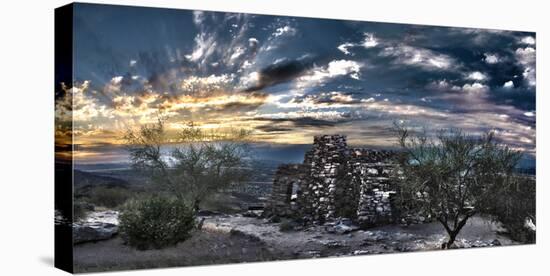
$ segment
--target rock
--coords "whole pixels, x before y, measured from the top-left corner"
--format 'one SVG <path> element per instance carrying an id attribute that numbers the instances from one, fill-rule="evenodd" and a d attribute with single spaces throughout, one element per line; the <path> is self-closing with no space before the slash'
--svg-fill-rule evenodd
<path id="1" fill-rule="evenodd" d="M 353 253 L 353 255 L 361 255 L 367 254 L 371 253 L 367 250 L 355 250 Z"/>
<path id="2" fill-rule="evenodd" d="M 498 239 L 494 239 L 490 244 L 492 246 L 500 246 L 502 245 L 500 241 Z"/>
<path id="3" fill-rule="evenodd" d="M 357 228 L 350 226 L 348 226 L 343 224 L 339 224 L 335 226 L 335 230 L 337 234 L 346 234 L 352 232 L 352 231 L 357 229 Z"/>
<path id="4" fill-rule="evenodd" d="M 118 227 L 113 224 L 106 223 L 102 224 L 97 224 L 93 226 L 73 226 L 73 243 L 75 244 L 94 241 L 106 240 L 111 238 L 118 233 Z"/>
<path id="5" fill-rule="evenodd" d="M 197 212 L 197 216 L 215 216 L 222 215 L 222 213 L 214 211 L 206 210 L 200 210 Z"/>
<path id="6" fill-rule="evenodd" d="M 89 214 L 85 219 L 80 221 L 73 224 L 73 244 L 103 240 L 110 239 L 118 233 L 118 217 L 119 213 L 116 211 L 101 211 L 99 212 L 93 212 Z"/>
<path id="7" fill-rule="evenodd" d="M 244 217 L 248 217 L 257 218 L 261 217 L 262 211 L 254 211 L 250 210 L 248 211 L 243 213 L 242 216 Z"/>
<path id="8" fill-rule="evenodd" d="M 303 256 L 309 258 L 314 258 L 321 257 L 321 252 L 317 250 L 308 250 L 310 251 L 300 252 L 295 252 L 294 254 L 298 256 Z"/>
<path id="9" fill-rule="evenodd" d="M 343 247 L 344 245 L 342 242 L 334 240 L 329 240 L 325 241 L 321 241 L 321 245 L 322 244 L 328 248 L 336 248 Z"/>
<path id="10" fill-rule="evenodd" d="M 338 221 L 334 222 L 328 222 L 324 224 L 326 232 L 334 234 L 338 234 L 342 235 L 345 234 L 349 234 L 350 232 L 358 230 L 359 228 L 357 225 L 353 224 L 352 220 L 347 218 L 340 218 Z"/>

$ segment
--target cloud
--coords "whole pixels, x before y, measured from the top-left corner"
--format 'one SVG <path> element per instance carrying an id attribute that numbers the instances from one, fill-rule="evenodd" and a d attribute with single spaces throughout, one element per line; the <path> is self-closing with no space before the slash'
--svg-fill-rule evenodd
<path id="1" fill-rule="evenodd" d="M 395 58 L 394 63 L 404 65 L 415 66 L 427 70 L 450 70 L 455 68 L 456 64 L 455 59 L 448 55 L 435 52 L 429 49 L 419 48 L 403 44 L 398 44 L 400 45 L 387 47 L 379 54 L 382 56 Z"/>
<path id="2" fill-rule="evenodd" d="M 306 127 L 333 126 L 339 122 L 350 120 L 349 112 L 338 111 L 334 110 L 313 111 L 305 110 L 301 110 L 299 111 L 291 111 L 271 113 L 267 113 L 255 116 L 250 119 L 254 120 L 276 122 L 291 122 L 293 127 Z"/>
<path id="3" fill-rule="evenodd" d="M 430 89 L 443 92 L 460 92 L 472 94 L 477 95 L 482 94 L 489 91 L 489 86 L 486 85 L 479 82 L 470 83 L 466 83 L 461 86 L 459 85 L 453 84 L 445 79 L 441 80 L 432 82 L 427 85 L 427 88 Z"/>
<path id="4" fill-rule="evenodd" d="M 476 94 L 488 92 L 489 88 L 488 86 L 478 82 L 474 82 L 476 83 L 468 84 L 464 84 L 462 87 L 462 91 L 469 93 L 474 93 Z"/>
<path id="5" fill-rule="evenodd" d="M 187 95 L 200 96 L 207 96 L 213 93 L 221 91 L 230 91 L 231 89 L 230 85 L 234 82 L 234 74 L 225 74 L 217 75 L 213 74 L 206 77 L 190 76 L 180 81 L 179 86 L 181 92 Z"/>
<path id="6" fill-rule="evenodd" d="M 536 86 L 536 71 L 535 69 L 531 67 L 526 67 L 528 68 L 525 68 L 522 74 L 522 75 L 527 82 L 529 86 Z"/>
<path id="7" fill-rule="evenodd" d="M 62 113 L 72 116 L 71 102 L 76 101 L 75 112 L 81 137 L 102 139 L 102 130 L 118 131 L 126 125 L 152 121 L 160 110 L 171 116 L 166 128 L 176 128 L 191 119 L 204 128 L 241 126 L 257 130 L 257 141 L 310 144 L 312 135 L 327 133 L 344 133 L 357 143 L 369 143 L 373 146 L 393 146 L 394 141 L 387 129 L 395 119 L 435 128 L 459 127 L 468 132 L 480 133 L 495 127 L 510 145 L 527 149 L 529 154 L 534 153 L 536 125 L 534 88 L 535 80 L 535 34 L 479 30 L 360 22 L 324 21 L 319 34 L 319 25 L 311 23 L 311 19 L 200 12 L 195 12 L 192 17 L 160 16 L 154 14 L 142 19 L 152 24 L 127 28 L 128 24 L 118 24 L 124 19 L 103 17 L 109 24 L 85 23 L 96 33 L 105 35 L 78 45 L 79 60 L 83 66 L 78 66 L 77 79 L 89 80 L 87 87 L 79 85 L 66 98 L 58 92 L 56 117 Z M 123 37 L 119 36 L 121 26 L 128 31 Z M 306 53 L 311 55 L 297 58 Z"/>
<path id="8" fill-rule="evenodd" d="M 337 49 L 344 53 L 344 54 L 353 56 L 355 54 L 351 52 L 350 52 L 349 48 L 360 46 L 364 47 L 365 48 L 371 48 L 375 47 L 380 44 L 379 43 L 377 38 L 371 33 L 364 33 L 365 38 L 362 42 L 358 43 L 347 42 L 342 44 L 337 47 Z"/>
<path id="9" fill-rule="evenodd" d="M 174 116 L 180 120 L 204 120 L 215 119 L 219 120 L 224 117 L 228 119 L 233 118 L 234 122 L 238 122 L 237 117 L 255 110 L 261 106 L 266 102 L 268 95 L 262 93 L 255 92 L 251 93 L 221 93 L 205 97 L 195 97 L 186 95 L 162 97 L 158 102 L 158 110 L 162 111 L 164 115 Z"/>
<path id="10" fill-rule="evenodd" d="M 523 37 L 520 41 L 521 43 L 529 45 L 535 45 L 536 43 L 536 41 L 534 37 L 530 36 L 527 36 Z"/>
<path id="11" fill-rule="evenodd" d="M 486 81 L 488 78 L 489 77 L 485 74 L 478 71 L 474 71 L 476 72 L 472 72 L 468 74 L 467 73 L 466 79 L 470 80 L 479 81 Z"/>
<path id="12" fill-rule="evenodd" d="M 456 85 L 451 84 L 450 82 L 445 79 L 441 80 L 432 82 L 427 85 L 428 90 L 429 89 L 446 92 L 455 91 L 460 91 L 461 89 L 461 87 Z"/>
<path id="13" fill-rule="evenodd" d="M 319 109 L 346 108 L 356 106 L 362 102 L 351 95 L 347 93 L 339 91 L 331 91 L 329 92 L 318 92 L 305 95 L 295 96 L 291 98 L 288 102 L 280 102 L 278 97 L 272 98 L 277 107 L 282 108 L 289 108 L 312 109 L 310 110 Z"/>
<path id="14" fill-rule="evenodd" d="M 179 47 L 169 52 L 171 62 L 180 61 L 179 55 L 186 58 L 181 62 L 193 69 L 198 69 L 203 72 L 207 71 L 209 66 L 221 69 L 240 67 L 245 60 L 252 60 L 257 52 L 258 39 L 249 36 L 249 16 L 245 14 L 238 14 L 228 13 L 222 16 L 207 12 L 195 12 L 193 15 L 193 22 L 198 30 L 193 40 L 194 44 L 191 53 L 182 56 Z"/>
<path id="15" fill-rule="evenodd" d="M 253 37 L 252 37 L 248 39 L 249 45 L 249 47 L 255 47 L 257 46 L 259 42 L 258 39 L 257 39 Z"/>
<path id="16" fill-rule="evenodd" d="M 108 118 L 112 118 L 111 112 L 107 106 L 99 102 L 99 100 L 90 93 L 90 81 L 85 81 L 80 84 L 76 84 L 72 87 L 70 87 L 63 85 L 62 88 L 64 92 L 63 97 L 56 100 L 55 107 L 55 115 L 56 119 L 66 122 L 86 122 L 99 117 Z"/>
<path id="17" fill-rule="evenodd" d="M 191 54 L 185 56 L 189 61 L 196 62 L 200 64 L 204 63 L 214 52 L 216 48 L 217 44 L 214 36 L 210 36 L 204 33 L 200 33 L 194 38 L 195 46 Z"/>
<path id="18" fill-rule="evenodd" d="M 514 84 L 512 80 L 508 81 L 503 84 L 503 88 L 508 89 L 514 88 Z"/>
<path id="19" fill-rule="evenodd" d="M 499 63 L 501 59 L 500 58 L 497 54 L 485 53 L 484 54 L 485 58 L 483 60 L 488 64 L 494 64 Z"/>
<path id="20" fill-rule="evenodd" d="M 117 96 L 112 99 L 112 114 L 116 117 L 120 118 L 131 117 L 138 119 L 140 122 L 144 122 L 148 123 L 154 121 L 157 113 L 159 112 L 156 102 L 161 98 L 158 94 L 150 93 L 146 93 L 139 95 L 131 95 L 125 94 Z"/>
<path id="21" fill-rule="evenodd" d="M 330 113 L 331 115 L 331 119 L 322 119 L 310 117 L 293 117 L 295 113 L 290 113 L 288 118 L 283 115 L 278 114 L 279 118 L 274 118 L 264 117 L 254 118 L 254 120 L 259 121 L 266 121 L 270 123 L 263 126 L 263 130 L 276 131 L 281 131 L 282 126 L 286 126 L 286 131 L 296 130 L 296 128 L 315 127 L 315 128 L 322 127 L 330 127 L 342 122 L 343 117 L 333 117 L 334 113 Z M 273 127 L 276 129 L 269 129 Z"/>
<path id="22" fill-rule="evenodd" d="M 526 47 L 524 48 L 517 48 L 515 52 L 515 56 L 518 63 L 522 66 L 524 70 L 522 75 L 528 86 L 536 86 L 536 50 L 532 47 Z"/>
<path id="23" fill-rule="evenodd" d="M 276 31 L 271 34 L 275 37 L 278 37 L 284 35 L 292 35 L 296 34 L 296 29 L 287 25 L 286 26 L 280 27 L 275 30 Z"/>
<path id="24" fill-rule="evenodd" d="M 294 130 L 295 129 L 294 126 L 281 126 L 273 121 L 269 123 L 264 125 L 260 125 L 256 127 L 256 129 L 265 132 L 278 132 L 276 133 L 283 132 L 289 132 Z"/>
<path id="25" fill-rule="evenodd" d="M 340 51 L 347 55 L 352 55 L 354 54 L 350 52 L 348 48 L 355 46 L 357 44 L 347 42 L 342 44 L 337 47 Z"/>
<path id="26" fill-rule="evenodd" d="M 308 70 L 313 67 L 313 59 L 305 57 L 294 60 L 284 60 L 270 65 L 257 72 L 249 74 L 248 79 L 245 81 L 250 82 L 256 80 L 255 84 L 245 89 L 248 92 L 260 90 L 267 87 L 290 81 L 304 74 Z"/>
<path id="27" fill-rule="evenodd" d="M 348 60 L 334 60 L 329 62 L 327 66 L 314 68 L 306 74 L 302 76 L 297 80 L 296 87 L 299 88 L 304 88 L 321 85 L 328 80 L 336 77 L 343 76 L 349 76 L 350 78 L 358 80 L 360 77 L 360 70 L 363 64 L 356 61 Z"/>
<path id="28" fill-rule="evenodd" d="M 202 24 L 205 19 L 205 13 L 202 11 L 193 11 L 193 20 L 194 24 L 198 26 Z"/>
<path id="29" fill-rule="evenodd" d="M 230 56 L 230 60 L 233 61 L 237 59 L 245 53 L 245 48 L 241 47 L 236 47 L 234 50 L 233 54 Z"/>
<path id="30" fill-rule="evenodd" d="M 534 63 L 535 61 L 535 55 L 536 51 L 534 48 L 530 47 L 526 47 L 524 48 L 520 48 L 516 49 L 515 54 L 517 59 L 520 64 L 525 65 L 530 65 Z"/>
<path id="31" fill-rule="evenodd" d="M 378 41 L 374 36 L 374 34 L 370 33 L 365 33 L 365 38 L 362 44 L 365 48 L 371 48 L 376 46 L 379 44 Z"/>

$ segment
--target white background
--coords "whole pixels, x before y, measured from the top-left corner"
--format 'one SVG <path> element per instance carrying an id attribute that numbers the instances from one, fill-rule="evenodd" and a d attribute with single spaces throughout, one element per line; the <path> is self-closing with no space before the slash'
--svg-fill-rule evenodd
<path id="1" fill-rule="evenodd" d="M 549 179 L 549 98 L 544 91 L 548 81 L 548 63 L 550 12 L 544 1 L 475 1 L 465 0 L 443 1 L 398 1 L 390 0 L 368 1 L 335 0 L 331 1 L 279 0 L 220 0 L 158 1 L 148 0 L 116 1 L 94 1 L 92 2 L 225 11 L 392 22 L 537 31 L 537 164 L 537 215 L 538 241 L 536 246 L 519 246 L 502 248 L 461 250 L 308 260 L 185 268 L 162 269 L 112 273 L 108 275 L 182 275 L 302 275 L 306 276 L 351 274 L 360 275 L 390 274 L 425 275 L 542 275 L 550 272 L 549 236 L 546 224 L 548 216 L 548 204 L 543 204 L 542 198 L 549 199 L 548 189 L 543 189 Z M 53 268 L 53 132 L 54 22 L 53 9 L 67 3 L 66 1 L 2 1 L 0 12 L 0 69 L 0 205 L 0 275 L 61 275 L 65 273 Z"/>

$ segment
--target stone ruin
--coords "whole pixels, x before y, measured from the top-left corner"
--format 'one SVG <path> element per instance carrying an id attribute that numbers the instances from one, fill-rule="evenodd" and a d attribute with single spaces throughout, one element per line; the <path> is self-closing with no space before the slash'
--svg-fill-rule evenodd
<path id="1" fill-rule="evenodd" d="M 267 204 L 265 211 L 267 216 L 298 217 L 307 221 L 321 223 L 340 218 L 348 218 L 363 226 L 371 226 L 389 223 L 399 220 L 393 203 L 396 191 L 390 180 L 389 175 L 393 167 L 391 160 L 394 153 L 390 151 L 365 149 L 361 148 L 348 148 L 345 135 L 323 135 L 314 137 L 313 148 L 306 153 L 303 164 L 284 164 L 279 166 L 274 179 L 271 197 Z"/>

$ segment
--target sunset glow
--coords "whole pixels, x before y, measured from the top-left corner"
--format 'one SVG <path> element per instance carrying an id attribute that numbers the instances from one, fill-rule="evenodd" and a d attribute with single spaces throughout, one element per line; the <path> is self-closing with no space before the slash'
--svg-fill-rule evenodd
<path id="1" fill-rule="evenodd" d="M 122 17 L 114 17 L 118 8 L 112 6 L 113 12 L 95 16 L 95 8 L 83 6 L 75 16 L 75 58 L 79 63 L 75 68 L 75 82 L 71 85 L 65 84 L 62 92 L 56 99 L 56 117 L 62 121 L 74 121 L 72 134 L 59 129 L 56 134 L 60 141 L 74 139 L 74 144 L 93 146 L 122 144 L 121 136 L 127 128 L 155 122 L 159 115 L 166 116 L 168 131 L 176 132 L 191 122 L 199 128 L 207 130 L 242 128 L 252 130 L 252 141 L 285 144 L 309 144 L 313 135 L 335 133 L 348 134 L 350 143 L 382 147 L 396 146 L 391 131 L 392 122 L 401 122 L 417 127 L 444 128 L 457 127 L 476 134 L 492 129 L 499 133 L 502 141 L 534 157 L 536 140 L 535 67 L 536 38 L 533 33 L 420 26 L 399 26 L 380 23 L 321 20 L 312 25 L 312 19 L 224 13 L 183 11 L 167 15 L 161 10 L 143 15 L 146 26 L 136 21 L 141 15 L 139 9 L 126 11 Z M 93 152 L 80 153 L 82 158 L 93 157 Z"/>

